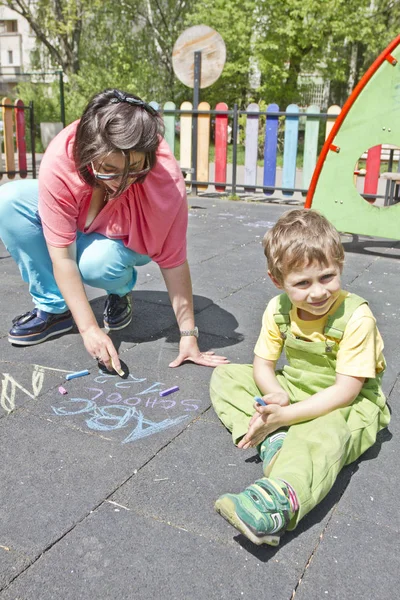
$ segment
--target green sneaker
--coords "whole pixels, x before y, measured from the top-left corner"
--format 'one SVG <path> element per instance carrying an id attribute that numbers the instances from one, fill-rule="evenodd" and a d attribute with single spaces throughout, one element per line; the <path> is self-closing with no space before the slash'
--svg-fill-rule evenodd
<path id="1" fill-rule="evenodd" d="M 279 544 L 281 536 L 285 531 L 293 515 L 291 507 L 289 490 L 285 483 L 262 477 L 239 494 L 225 494 L 216 501 L 215 508 L 218 513 L 256 545 L 267 544 L 275 547 Z"/>
<path id="2" fill-rule="evenodd" d="M 266 477 L 271 473 L 272 467 L 276 460 L 283 444 L 285 438 L 288 432 L 283 430 L 272 434 L 265 439 L 260 445 L 258 449 L 259 454 L 263 462 L 263 472 Z"/>

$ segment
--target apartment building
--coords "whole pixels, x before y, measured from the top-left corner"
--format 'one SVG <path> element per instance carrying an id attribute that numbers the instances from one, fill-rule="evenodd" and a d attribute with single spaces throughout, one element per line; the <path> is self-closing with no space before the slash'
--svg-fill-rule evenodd
<path id="1" fill-rule="evenodd" d="M 21 78 L 21 73 L 30 71 L 30 55 L 35 45 L 35 37 L 26 20 L 8 7 L 0 6 L 0 96 L 8 95 Z"/>

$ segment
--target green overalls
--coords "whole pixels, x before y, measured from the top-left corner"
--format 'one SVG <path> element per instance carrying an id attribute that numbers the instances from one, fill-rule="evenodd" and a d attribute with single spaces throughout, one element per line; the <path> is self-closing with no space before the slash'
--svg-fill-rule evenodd
<path id="1" fill-rule="evenodd" d="M 270 472 L 270 477 L 284 480 L 292 486 L 298 496 L 299 510 L 288 529 L 293 529 L 299 520 L 323 499 L 330 490 L 342 468 L 355 460 L 374 444 L 378 432 L 389 424 L 390 415 L 381 386 L 382 372 L 375 378 L 366 380 L 360 393 L 351 405 L 310 421 L 293 425 L 289 429 L 281 450 Z M 279 297 L 277 313 L 273 316 L 280 330 L 288 363 L 282 370 L 275 373 L 282 388 L 288 392 L 291 403 L 303 400 L 335 383 L 336 373 L 336 355 L 347 323 L 357 307 L 367 301 L 353 294 L 346 297 L 335 313 L 328 318 L 324 330 L 325 342 L 311 342 L 295 338 L 290 330 L 290 316 L 291 302 L 285 293 Z M 252 365 L 232 365 L 218 366 L 211 377 L 210 392 L 213 405 L 222 422 L 231 431 L 235 445 L 247 433 L 249 421 L 254 412 L 254 396 L 261 394 L 254 380 Z"/>

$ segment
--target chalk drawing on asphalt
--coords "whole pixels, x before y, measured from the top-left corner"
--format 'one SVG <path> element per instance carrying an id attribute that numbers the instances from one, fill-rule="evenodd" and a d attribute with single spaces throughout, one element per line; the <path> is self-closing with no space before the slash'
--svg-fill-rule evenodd
<path id="1" fill-rule="evenodd" d="M 86 424 L 89 429 L 100 432 L 119 430 L 129 428 L 129 432 L 121 443 L 129 443 L 161 432 L 189 419 L 189 414 L 184 414 L 171 418 L 170 416 L 160 421 L 154 421 L 145 413 L 153 409 L 162 409 L 166 411 L 178 408 L 182 409 L 186 413 L 199 410 L 200 401 L 196 399 L 180 399 L 168 397 L 160 397 L 158 392 L 165 388 L 165 383 L 156 381 L 151 384 L 145 377 L 136 377 L 131 374 L 123 381 L 115 375 L 108 375 L 99 370 L 99 374 L 93 381 L 100 387 L 90 387 L 86 388 L 89 398 L 68 398 L 63 396 L 61 406 L 52 406 L 53 413 L 59 416 L 67 416 L 84 415 Z M 16 407 L 17 392 L 21 392 L 32 400 L 37 399 L 43 389 L 45 370 L 64 372 L 70 372 L 62 369 L 57 369 L 35 364 L 32 371 L 31 390 L 23 386 L 9 373 L 2 373 L 0 393 L 0 407 L 9 415 Z M 104 386 L 111 384 L 115 391 L 110 392 Z"/>
<path id="2" fill-rule="evenodd" d="M 32 380 L 32 391 L 28 390 L 23 386 L 13 377 L 8 373 L 2 373 L 3 378 L 1 382 L 0 405 L 7 414 L 16 409 L 16 399 L 17 391 L 19 390 L 33 400 L 38 397 L 42 389 L 44 381 L 44 368 L 39 365 L 33 365 Z"/>
<path id="3" fill-rule="evenodd" d="M 166 386 L 163 382 L 147 383 L 147 378 L 136 377 L 130 373 L 127 379 L 122 381 L 115 375 L 104 374 L 100 369 L 99 374 L 93 381 L 98 387 L 86 387 L 88 398 L 75 397 L 67 398 L 63 396 L 61 406 L 52 406 L 53 413 L 61 417 L 82 415 L 88 428 L 93 431 L 106 432 L 129 429 L 128 433 L 121 443 L 129 443 L 161 432 L 181 423 L 189 418 L 188 414 L 180 415 L 173 418 L 169 417 L 160 421 L 154 421 L 145 414 L 143 410 L 159 409 L 170 410 L 176 407 L 182 408 L 186 413 L 199 410 L 200 401 L 195 399 L 186 399 L 180 400 L 158 396 L 160 391 Z M 108 389 L 101 387 L 111 384 L 116 391 L 110 393 Z"/>

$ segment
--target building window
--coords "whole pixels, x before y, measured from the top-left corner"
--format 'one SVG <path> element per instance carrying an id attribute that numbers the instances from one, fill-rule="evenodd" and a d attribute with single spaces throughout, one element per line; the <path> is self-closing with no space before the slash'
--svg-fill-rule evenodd
<path id="1" fill-rule="evenodd" d="M 0 34 L 5 33 L 13 33 L 18 32 L 18 25 L 17 20 L 0 20 Z"/>
<path id="2" fill-rule="evenodd" d="M 8 62 L 9 64 L 13 64 L 13 51 L 9 50 L 8 53 Z"/>

